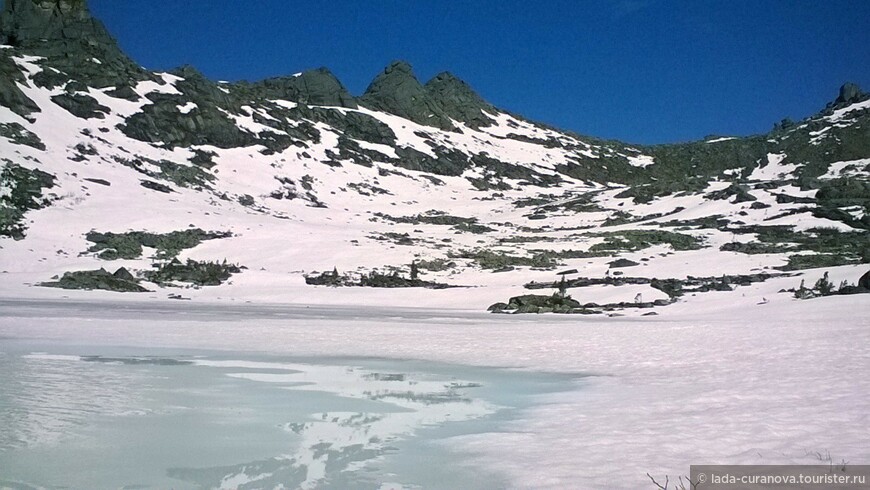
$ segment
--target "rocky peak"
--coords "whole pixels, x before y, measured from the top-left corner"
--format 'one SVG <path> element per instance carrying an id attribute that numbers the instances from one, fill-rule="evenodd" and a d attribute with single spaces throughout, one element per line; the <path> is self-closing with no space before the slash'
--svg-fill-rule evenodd
<path id="1" fill-rule="evenodd" d="M 453 129 L 452 123 L 429 95 L 427 91 L 420 83 L 414 74 L 412 68 L 406 61 L 394 61 L 379 74 L 369 86 L 360 100 L 363 105 L 370 108 L 387 112 L 406 118 L 421 124 L 433 126 L 443 129 Z"/>
<path id="2" fill-rule="evenodd" d="M 297 75 L 267 79 L 256 84 L 263 95 L 270 98 L 283 99 L 307 105 L 335 106 L 351 108 L 357 108 L 356 101 L 339 80 L 326 67 L 313 70 L 309 70 Z"/>
<path id="3" fill-rule="evenodd" d="M 833 103 L 838 106 L 843 105 L 847 105 L 862 101 L 867 98 L 867 94 L 863 93 L 858 85 L 850 82 L 848 82 L 840 87 L 838 98 Z"/>
<path id="4" fill-rule="evenodd" d="M 6 0 L 5 7 L 0 15 L 0 44 L 10 45 L 27 53 L 47 58 L 50 65 L 62 71 L 74 72 L 87 83 L 97 86 L 122 85 L 131 78 L 142 78 L 142 70 L 125 56 L 101 22 L 92 17 L 85 0 Z M 92 62 L 95 58 L 100 64 Z"/>
<path id="5" fill-rule="evenodd" d="M 494 108 L 477 94 L 467 83 L 448 72 L 442 72 L 426 83 L 425 88 L 428 94 L 448 117 L 465 123 L 474 128 L 490 125 L 494 122 L 481 111 L 495 112 Z"/>
<path id="6" fill-rule="evenodd" d="M 394 61 L 389 65 L 374 79 L 365 92 L 362 97 L 369 105 L 389 111 L 397 110 L 402 112 L 426 99 L 426 91 L 416 78 L 410 65 L 403 61 Z"/>

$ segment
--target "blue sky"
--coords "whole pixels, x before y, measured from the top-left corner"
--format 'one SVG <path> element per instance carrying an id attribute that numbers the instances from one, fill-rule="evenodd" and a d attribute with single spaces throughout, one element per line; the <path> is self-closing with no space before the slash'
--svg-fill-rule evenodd
<path id="1" fill-rule="evenodd" d="M 693 140 L 710 134 L 743 135 L 765 132 L 784 116 L 798 120 L 823 108 L 844 81 L 853 81 L 870 91 L 870 1 L 750 0 L 695 1 L 637 0 L 551 0 L 538 5 L 526 0 L 347 0 L 307 2 L 288 0 L 90 0 L 91 9 L 135 60 L 149 69 L 165 69 L 192 63 L 211 78 L 223 80 L 255 80 L 325 66 L 334 72 L 355 96 L 361 94 L 373 78 L 393 59 L 408 60 L 423 83 L 440 71 L 450 71 L 469 83 L 489 102 L 529 118 L 588 135 L 646 144 Z"/>

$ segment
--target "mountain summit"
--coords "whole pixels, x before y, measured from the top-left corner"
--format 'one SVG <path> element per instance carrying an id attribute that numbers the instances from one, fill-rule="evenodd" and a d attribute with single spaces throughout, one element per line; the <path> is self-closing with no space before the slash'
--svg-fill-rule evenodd
<path id="1" fill-rule="evenodd" d="M 404 61 L 394 61 L 377 76 L 359 100 L 362 105 L 403 117 L 421 124 L 437 127 L 441 129 L 455 130 L 454 120 L 475 128 L 488 125 L 493 122 L 481 111 L 497 111 L 486 102 L 465 82 L 448 72 L 442 72 L 424 85 L 420 84 L 410 64 Z"/>
<path id="2" fill-rule="evenodd" d="M 433 126 L 443 129 L 453 129 L 453 125 L 448 117 L 417 79 L 409 63 L 402 61 L 395 61 L 385 68 L 373 81 L 359 100 L 363 105 L 372 109 L 384 111 L 419 123 Z"/>

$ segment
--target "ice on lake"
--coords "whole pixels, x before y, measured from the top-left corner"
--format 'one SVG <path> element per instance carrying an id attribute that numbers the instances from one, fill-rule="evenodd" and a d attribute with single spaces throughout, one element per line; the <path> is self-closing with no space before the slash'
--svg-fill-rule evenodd
<path id="1" fill-rule="evenodd" d="M 309 358 L 258 355 L 247 352 L 205 351 L 48 344 L 19 340 L 0 340 L 0 449 L 0 487 L 17 488 L 398 488 L 501 488 L 506 484 L 502 477 L 475 466 L 449 443 L 453 436 L 496 431 L 518 411 L 535 403 L 536 395 L 573 388 L 577 377 L 415 361 L 366 358 Z"/>

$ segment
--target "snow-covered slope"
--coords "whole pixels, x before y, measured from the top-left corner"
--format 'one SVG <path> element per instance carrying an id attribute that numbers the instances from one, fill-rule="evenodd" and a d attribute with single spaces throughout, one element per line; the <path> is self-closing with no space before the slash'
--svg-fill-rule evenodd
<path id="1" fill-rule="evenodd" d="M 795 301 L 794 294 L 777 291 L 812 285 L 826 272 L 835 286 L 844 280 L 854 284 L 867 269 L 868 186 L 870 102 L 860 91 L 801 123 L 780 126 L 768 135 L 643 148 L 564 133 L 485 104 L 466 84 L 446 73 L 421 86 L 405 63 L 391 64 L 361 98 L 353 98 L 325 69 L 254 84 L 213 83 L 188 66 L 173 73 L 151 73 L 137 68 L 107 43 L 86 53 L 69 45 L 28 44 L 21 32 L 0 49 L 7 95 L 0 99 L 0 155 L 4 235 L 0 240 L 0 295 L 14 297 L 125 295 L 145 299 L 174 297 L 309 304 L 371 304 L 482 309 L 518 295 L 555 292 L 557 278 L 566 277 L 565 291 L 589 312 L 647 313 L 653 305 L 661 315 L 682 307 L 711 308 L 723 302 L 752 304 Z M 62 290 L 40 286 L 71 271 L 128 269 L 147 293 Z M 213 285 L 165 269 L 172 259 L 237 264 L 241 269 Z M 107 233 L 145 232 L 158 235 L 188 231 L 215 232 L 219 237 L 165 248 L 129 235 L 97 243 Z M 352 287 L 367 276 L 384 286 L 395 272 L 404 287 Z M 120 241 L 140 241 L 141 253 L 115 253 Z M 306 277 L 316 278 L 339 287 L 306 284 Z M 5 17 L 17 20 L 14 5 L 27 2 L 10 2 Z M 27 23 L 5 22 L 8 30 Z"/>

